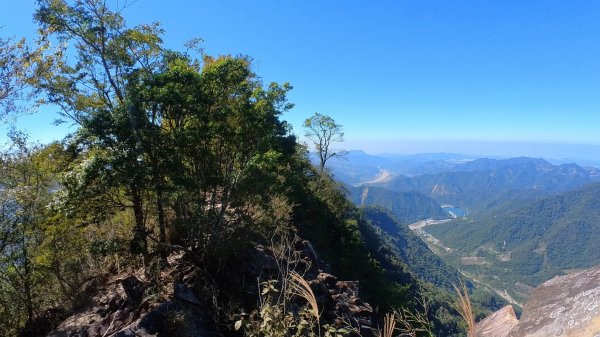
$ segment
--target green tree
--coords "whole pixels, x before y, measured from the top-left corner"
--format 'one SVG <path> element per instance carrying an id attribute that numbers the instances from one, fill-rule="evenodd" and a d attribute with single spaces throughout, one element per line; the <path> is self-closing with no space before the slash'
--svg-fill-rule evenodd
<path id="1" fill-rule="evenodd" d="M 250 62 L 247 58 L 226 56 L 215 58 L 205 56 L 201 63 L 190 59 L 184 55 L 171 54 L 166 56 L 163 68 L 155 74 L 142 79 L 135 90 L 135 108 L 145 111 L 154 126 L 148 135 L 157 145 L 153 149 L 163 148 L 154 169 L 161 182 L 169 181 L 173 196 L 172 201 L 177 225 L 188 242 L 194 242 L 200 252 L 210 252 L 216 249 L 226 249 L 226 243 L 238 240 L 241 232 L 248 231 L 253 207 L 269 198 L 276 183 L 277 165 L 281 165 L 294 153 L 295 139 L 288 134 L 287 124 L 279 120 L 279 116 L 292 106 L 286 100 L 286 93 L 292 88 L 287 84 L 280 85 L 272 83 L 266 89 L 250 69 Z M 167 171 L 165 163 L 171 163 Z"/>
<path id="2" fill-rule="evenodd" d="M 60 144 L 54 143 L 47 146 L 33 145 L 29 144 L 25 135 L 14 130 L 10 133 L 11 145 L 0 153 L 0 235 L 0 313 L 3 318 L 0 322 L 0 330 L 9 335 L 16 335 L 19 330 L 25 326 L 30 330 L 20 332 L 26 334 L 41 327 L 34 323 L 36 318 L 48 308 L 66 300 L 76 305 L 78 299 L 76 294 L 87 274 L 85 268 L 88 264 L 86 251 L 87 242 L 78 218 L 65 213 L 61 210 L 59 200 L 63 190 L 59 183 L 60 177 L 70 160 L 70 156 Z"/>
<path id="3" fill-rule="evenodd" d="M 11 134 L 13 141 L 16 148 L 12 151 L 5 153 L 2 159 L 2 225 L 4 239 L 2 243 L 3 251 L 3 258 L 2 265 L 6 268 L 2 274 L 3 281 L 10 285 L 18 291 L 16 297 L 20 299 L 19 304 L 25 308 L 28 322 L 32 320 L 34 315 L 36 289 L 39 282 L 35 277 L 35 267 L 33 259 L 34 251 L 41 242 L 39 225 L 43 210 L 42 206 L 47 203 L 39 199 L 44 198 L 45 191 L 48 187 L 31 164 L 31 152 L 26 146 L 26 139 L 17 134 Z"/>
<path id="4" fill-rule="evenodd" d="M 7 324 L 12 324 L 12 328 L 21 326 L 25 322 L 32 322 L 44 298 L 42 294 L 48 283 L 37 259 L 44 237 L 44 224 L 48 211 L 46 207 L 51 202 L 51 177 L 38 156 L 39 148 L 27 145 L 27 139 L 23 134 L 13 131 L 10 135 L 12 146 L 1 154 L 0 163 L 0 297 L 10 299 L 10 303 L 4 303 L 1 311 L 7 314 Z"/>
<path id="5" fill-rule="evenodd" d="M 62 43 L 48 54 L 38 63 L 35 84 L 46 90 L 48 102 L 59 106 L 64 117 L 77 123 L 94 113 L 96 109 L 116 109 L 125 104 L 125 93 L 129 76 L 136 71 L 151 71 L 161 56 L 162 31 L 157 23 L 148 25 L 141 25 L 131 28 L 127 27 L 124 19 L 120 14 L 121 10 L 111 10 L 103 0 L 76 1 L 72 4 L 62 0 L 38 0 L 38 9 L 34 17 L 40 26 L 40 39 L 47 40 L 53 37 Z M 77 57 L 66 58 L 67 52 Z"/>
<path id="6" fill-rule="evenodd" d="M 166 235 L 169 225 L 165 213 L 173 202 L 169 197 L 184 180 L 185 155 L 181 150 L 188 146 L 197 146 L 186 141 L 186 131 L 192 118 L 197 114 L 196 104 L 199 98 L 200 82 L 200 75 L 198 65 L 193 63 L 187 55 L 166 51 L 156 71 L 152 73 L 139 73 L 132 77 L 127 94 L 129 113 L 135 116 L 140 125 L 139 132 L 141 153 L 144 158 L 143 162 L 147 167 L 149 179 L 148 183 L 153 192 L 153 196 L 159 230 L 159 242 L 166 242 Z"/>
<path id="7" fill-rule="evenodd" d="M 124 191 L 126 203 L 117 202 L 109 205 L 119 208 L 125 206 L 133 210 L 135 223 L 132 247 L 143 253 L 147 252 L 147 233 L 144 197 L 149 187 L 148 171 L 142 160 L 143 154 L 141 128 L 145 127 L 145 120 L 129 107 L 127 100 L 127 89 L 130 78 L 139 73 L 151 73 L 156 67 L 162 54 L 160 36 L 162 32 L 158 24 L 142 25 L 132 28 L 127 27 L 119 10 L 111 10 L 103 0 L 76 1 L 72 4 L 61 0 L 39 0 L 35 17 L 41 28 L 41 38 L 47 40 L 53 37 L 62 42 L 61 47 L 45 57 L 38 63 L 33 83 L 47 93 L 47 102 L 58 105 L 64 117 L 81 126 L 77 140 L 85 149 L 101 148 L 87 153 L 89 160 L 83 166 L 85 179 L 70 186 L 85 189 L 73 195 L 90 195 L 88 186 L 94 186 L 106 193 L 115 193 L 115 190 Z M 66 58 L 70 52 L 75 58 Z"/>
<path id="8" fill-rule="evenodd" d="M 342 142 L 344 134 L 342 126 L 336 123 L 332 117 L 318 113 L 316 113 L 312 116 L 304 121 L 304 126 L 306 130 L 305 136 L 311 141 L 319 158 L 319 172 L 323 174 L 327 160 L 336 157 L 344 155 L 344 151 L 337 152 L 331 148 L 331 145 L 336 142 Z"/>
<path id="9" fill-rule="evenodd" d="M 37 60 L 45 45 L 41 44 L 38 49 L 31 51 L 24 39 L 16 40 L 13 38 L 0 38 L 0 119 L 9 119 L 17 113 L 21 113 L 27 110 L 24 102 L 33 97 L 35 92 L 32 88 L 28 86 L 28 81 L 31 74 L 31 64 Z"/>

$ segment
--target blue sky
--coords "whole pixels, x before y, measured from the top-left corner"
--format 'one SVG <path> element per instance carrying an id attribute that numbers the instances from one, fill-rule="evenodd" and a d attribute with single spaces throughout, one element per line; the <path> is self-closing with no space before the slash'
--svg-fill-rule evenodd
<path id="1" fill-rule="evenodd" d="M 600 1 L 390 1 L 179 1 L 138 0 L 123 13 L 130 24 L 160 20 L 166 32 L 165 40 L 167 47 L 181 49 L 184 42 L 194 37 L 202 37 L 208 54 L 245 54 L 254 57 L 254 69 L 266 81 L 291 82 L 294 88 L 288 99 L 297 105 L 285 118 L 293 124 L 296 133 L 302 134 L 301 122 L 316 111 L 330 115 L 346 128 L 346 141 L 343 147 L 351 149 L 361 148 L 371 152 L 473 151 L 473 145 L 484 154 L 507 154 L 513 146 L 515 155 L 567 157 L 575 152 L 579 158 L 600 158 Z M 3 10 L 0 14 L 1 35 L 32 35 L 36 29 L 31 19 L 34 6 L 33 0 L 3 0 Z M 46 111 L 20 122 L 32 135 L 45 141 L 63 136 L 66 127 L 51 127 L 52 114 Z M 578 147 L 548 145 L 549 143 L 584 144 Z M 519 148 L 515 143 L 538 144 Z"/>

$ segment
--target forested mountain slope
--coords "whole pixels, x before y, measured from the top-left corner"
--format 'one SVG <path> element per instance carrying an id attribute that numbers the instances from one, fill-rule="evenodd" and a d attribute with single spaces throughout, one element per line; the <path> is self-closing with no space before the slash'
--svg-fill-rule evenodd
<path id="1" fill-rule="evenodd" d="M 572 191 L 555 194 L 538 201 L 514 204 L 463 220 L 456 220 L 449 223 L 430 227 L 428 231 L 449 246 L 473 256 L 490 256 L 499 269 L 507 268 L 516 279 L 520 277 L 534 285 L 566 269 L 586 268 L 597 264 L 600 259 L 600 251 L 597 246 L 600 241 L 600 184 L 590 184 Z M 500 255 L 505 256 L 505 261 L 495 259 Z"/>
<path id="2" fill-rule="evenodd" d="M 441 287 L 452 290 L 452 284 L 460 284 L 461 280 L 459 272 L 433 253 L 425 243 L 406 226 L 397 221 L 389 211 L 379 207 L 367 207 L 363 209 L 365 218 L 369 221 L 371 225 L 376 227 L 384 242 L 389 245 L 396 257 L 403 263 L 408 266 L 408 270 L 416 275 L 420 278 Z"/>
<path id="3" fill-rule="evenodd" d="M 362 186 L 360 187 L 347 187 L 349 194 L 348 196 L 354 204 L 360 207 L 371 206 L 380 206 L 389 210 L 397 220 L 404 224 L 409 224 L 419 220 L 431 218 L 440 219 L 449 218 L 448 212 L 444 211 L 436 201 L 419 192 L 395 192 L 381 187 L 373 186 Z"/>

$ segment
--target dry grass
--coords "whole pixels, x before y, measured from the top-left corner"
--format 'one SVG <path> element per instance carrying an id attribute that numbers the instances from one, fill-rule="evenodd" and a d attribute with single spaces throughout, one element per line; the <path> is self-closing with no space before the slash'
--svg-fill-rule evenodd
<path id="1" fill-rule="evenodd" d="M 384 337 L 393 337 L 393 333 L 395 330 L 396 321 L 395 316 L 393 313 L 389 313 L 385 315 L 384 321 L 383 332 L 380 332 L 379 336 Z"/>
<path id="2" fill-rule="evenodd" d="M 453 285 L 458 297 L 458 301 L 456 305 L 451 304 L 458 312 L 466 323 L 467 325 L 467 336 L 471 337 L 474 336 L 475 330 L 475 318 L 473 313 L 472 306 L 468 293 L 468 290 L 464 282 L 460 288 L 455 285 Z"/>
<path id="3" fill-rule="evenodd" d="M 320 316 L 317 301 L 315 296 L 310 286 L 304 278 L 300 275 L 294 271 L 290 271 L 290 276 L 292 281 L 291 286 L 293 294 L 294 294 L 306 300 L 309 305 L 309 311 L 315 318 L 318 322 Z"/>

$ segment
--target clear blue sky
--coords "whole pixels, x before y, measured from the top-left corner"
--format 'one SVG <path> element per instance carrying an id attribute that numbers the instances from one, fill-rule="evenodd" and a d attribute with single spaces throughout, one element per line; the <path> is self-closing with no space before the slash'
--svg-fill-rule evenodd
<path id="1" fill-rule="evenodd" d="M 459 151 L 472 141 L 494 144 L 498 142 L 553 143 L 588 144 L 580 148 L 582 157 L 600 157 L 600 1 L 341 1 L 187 1 L 137 0 L 124 14 L 129 23 L 160 21 L 166 31 L 165 40 L 168 47 L 179 49 L 186 40 L 195 37 L 203 37 L 206 52 L 210 54 L 245 54 L 254 57 L 256 71 L 266 81 L 290 81 L 295 88 L 288 98 L 297 106 L 284 117 L 294 125 L 296 133 L 302 134 L 301 121 L 316 111 L 330 115 L 346 128 L 346 148 L 360 148 L 375 152 Z M 2 35 L 32 35 L 36 28 L 31 19 L 34 6 L 33 0 L 3 0 L 0 22 Z M 21 125 L 43 141 L 61 136 L 65 131 L 50 125 L 52 114 L 46 113 L 21 121 Z M 500 150 L 490 145 L 480 149 L 491 154 Z M 521 154 L 516 147 L 514 154 L 537 155 L 536 150 Z M 566 150 L 554 156 L 567 157 L 572 150 Z"/>

